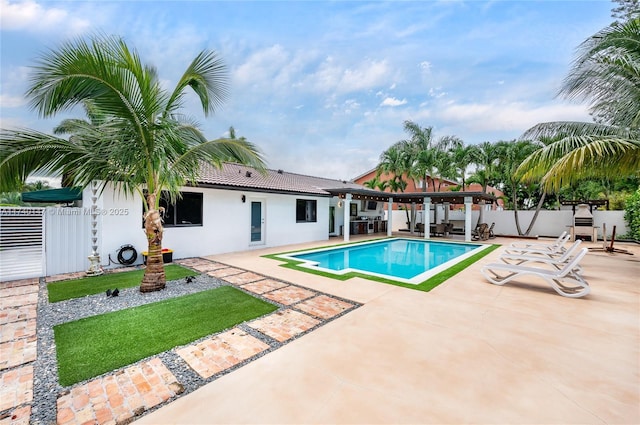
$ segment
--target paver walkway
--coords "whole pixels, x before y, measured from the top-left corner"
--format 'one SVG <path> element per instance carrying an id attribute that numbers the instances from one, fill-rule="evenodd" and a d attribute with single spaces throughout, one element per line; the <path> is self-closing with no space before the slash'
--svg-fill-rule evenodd
<path id="1" fill-rule="evenodd" d="M 33 398 L 33 363 L 36 358 L 36 346 L 37 342 L 35 320 L 37 309 L 38 287 L 38 278 L 4 283 L 0 287 L 0 425 L 17 424 L 28 424 L 31 416 L 31 402 Z"/>
<path id="2" fill-rule="evenodd" d="M 217 278 L 267 301 L 277 304 L 280 308 L 273 313 L 172 351 L 207 383 L 298 337 L 359 306 L 358 303 L 331 296 L 259 274 L 201 258 L 177 261 L 182 265 Z M 114 424 L 127 423 L 143 413 L 172 401 L 185 392 L 185 388 L 157 355 L 119 370 L 67 388 L 56 397 L 57 423 L 63 425 L 86 424 Z M 33 395 L 33 368 L 37 350 L 36 320 L 39 284 L 36 278 L 26 281 L 3 283 L 0 287 L 1 307 L 0 318 L 0 425 L 30 424 Z M 62 280 L 65 276 L 46 278 L 52 281 Z M 81 277 L 75 273 L 69 277 Z"/>

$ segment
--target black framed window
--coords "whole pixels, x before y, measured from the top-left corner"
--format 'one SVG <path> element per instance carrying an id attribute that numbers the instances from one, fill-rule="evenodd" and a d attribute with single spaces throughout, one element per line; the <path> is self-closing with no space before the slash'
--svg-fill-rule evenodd
<path id="1" fill-rule="evenodd" d="M 317 222 L 317 200 L 296 199 L 296 222 Z"/>
<path id="2" fill-rule="evenodd" d="M 164 227 L 179 227 L 202 226 L 203 222 L 203 193 L 181 192 L 180 197 L 172 205 L 168 192 L 163 191 L 159 203 L 161 210 L 161 215 Z"/>

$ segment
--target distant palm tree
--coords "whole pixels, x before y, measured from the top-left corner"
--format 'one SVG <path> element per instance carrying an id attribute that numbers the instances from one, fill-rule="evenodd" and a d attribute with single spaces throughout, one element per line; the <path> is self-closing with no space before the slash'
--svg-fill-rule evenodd
<path id="1" fill-rule="evenodd" d="M 393 177 L 388 182 L 388 187 L 393 192 L 404 192 L 407 186 L 406 180 L 404 180 L 404 176 L 409 174 L 411 169 L 411 159 L 405 142 L 401 141 L 396 143 L 383 152 L 380 157 L 380 161 L 377 167 L 377 171 L 378 175 L 384 173 Z M 406 208 L 407 223 L 411 221 L 408 210 Z"/>
<path id="2" fill-rule="evenodd" d="M 379 163 L 377 167 L 378 176 L 384 173 L 392 176 L 392 180 L 403 180 L 404 176 L 409 172 L 411 165 L 410 158 L 403 142 L 398 142 L 390 147 L 381 154 Z"/>
<path id="3" fill-rule="evenodd" d="M 139 194 L 143 199 L 145 215 L 144 226 L 148 242 L 147 266 L 140 288 L 144 292 L 162 289 L 166 282 L 161 255 L 163 230 L 159 207 L 162 190 L 168 191 L 173 202 L 179 195 L 180 190 L 187 182 L 196 183 L 201 162 L 209 162 L 218 167 L 227 159 L 264 169 L 264 163 L 257 147 L 243 139 L 222 139 L 207 141 L 193 120 L 180 114 L 188 87 L 194 91 L 206 116 L 222 104 L 227 95 L 227 70 L 219 57 L 212 51 L 203 51 L 195 57 L 171 92 L 164 89 L 155 68 L 144 64 L 135 50 L 131 50 L 121 38 L 97 36 L 88 41 L 80 40 L 70 42 L 42 56 L 35 67 L 27 94 L 32 106 L 41 116 L 48 117 L 88 101 L 95 110 L 89 121 L 77 120 L 64 130 L 72 136 L 67 140 L 33 130 L 0 130 L 0 190 L 19 186 L 32 172 L 41 171 L 62 173 L 71 171 L 70 177 L 75 185 L 86 187 L 94 181 L 111 182 L 117 189 L 127 194 Z"/>
<path id="4" fill-rule="evenodd" d="M 564 83 L 560 94 L 568 98 L 589 100 L 591 112 L 596 122 L 591 123 L 575 122 L 555 122 L 539 124 L 525 132 L 522 138 L 533 140 L 555 137 L 559 140 L 534 153 L 524 161 L 517 172 L 526 180 L 542 180 L 546 191 L 557 191 L 562 187 L 584 178 L 596 177 L 640 175 L 640 18 L 636 17 L 624 23 L 615 23 L 603 29 L 582 43 L 579 48 L 580 53 Z"/>
<path id="5" fill-rule="evenodd" d="M 410 166 L 407 172 L 411 178 L 423 181 L 423 191 L 428 192 L 428 181 L 431 177 L 433 184 L 433 189 L 435 192 L 435 181 L 432 180 L 438 163 L 437 156 L 437 150 L 434 144 L 433 131 L 433 127 L 421 127 L 416 123 L 409 120 L 404 122 L 404 129 L 411 137 L 403 142 L 403 146 L 409 159 Z"/>
<path id="6" fill-rule="evenodd" d="M 434 183 L 434 190 L 440 192 L 444 179 L 457 179 L 457 171 L 452 152 L 454 149 L 461 148 L 464 144 L 463 140 L 455 136 L 441 136 L 435 145 L 435 153 L 436 175 L 438 182 L 437 190 L 435 186 L 434 176 L 431 176 Z"/>
<path id="7" fill-rule="evenodd" d="M 389 181 L 383 180 L 380 179 L 379 176 L 374 176 L 373 178 L 367 181 L 363 182 L 363 186 L 373 189 L 377 189 L 381 191 L 385 191 L 389 186 Z"/>
<path id="8" fill-rule="evenodd" d="M 452 163 L 462 183 L 461 191 L 465 191 L 467 180 L 467 170 L 471 164 L 477 163 L 479 156 L 479 151 L 477 145 L 470 145 L 466 146 L 462 145 L 463 146 L 455 147 L 451 150 L 452 156 Z"/>
<path id="9" fill-rule="evenodd" d="M 21 193 L 13 191 L 14 192 L 4 192 L 0 193 L 0 206 L 20 206 L 25 205 L 22 200 Z"/>
<path id="10" fill-rule="evenodd" d="M 499 161 L 499 150 L 496 144 L 489 142 L 483 142 L 477 146 L 477 154 L 475 164 L 477 164 L 478 168 L 468 180 L 469 183 L 476 183 L 480 184 L 482 188 L 482 192 L 487 193 L 487 187 L 495 182 L 497 175 L 496 168 Z"/>

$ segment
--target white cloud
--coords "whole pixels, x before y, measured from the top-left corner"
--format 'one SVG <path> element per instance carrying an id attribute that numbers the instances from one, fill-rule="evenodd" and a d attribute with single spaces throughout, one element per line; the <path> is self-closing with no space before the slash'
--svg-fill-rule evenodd
<path id="1" fill-rule="evenodd" d="M 86 30 L 91 26 L 88 20 L 77 17 L 71 16 L 67 10 L 56 7 L 45 7 L 32 0 L 28 0 L 17 2 L 11 2 L 8 0 L 0 0 L 0 22 L 3 30 L 25 30 L 33 32 L 38 32 L 61 31 L 65 33 L 78 33 Z"/>
<path id="2" fill-rule="evenodd" d="M 387 82 L 392 76 L 393 71 L 386 60 L 377 61 L 368 59 L 351 66 L 347 66 L 331 58 L 327 58 L 318 68 L 316 72 L 311 73 L 307 79 L 309 86 L 318 91 L 325 92 L 329 91 L 340 93 L 348 93 L 375 88 L 375 87 L 388 84 Z"/>
<path id="3" fill-rule="evenodd" d="M 426 72 L 430 72 L 432 67 L 432 64 L 428 61 L 422 61 L 419 65 L 422 70 Z"/>
<path id="4" fill-rule="evenodd" d="M 392 97 L 386 97 L 380 105 L 383 106 L 389 106 L 394 107 L 406 104 L 408 100 L 404 99 L 400 100 Z"/>
<path id="5" fill-rule="evenodd" d="M 0 108 L 16 108 L 24 106 L 27 104 L 27 100 L 22 96 L 14 96 L 10 95 L 0 94 Z"/>
<path id="6" fill-rule="evenodd" d="M 351 112 L 360 108 L 360 104 L 355 100 L 353 99 L 349 99 L 344 102 L 344 110 L 345 114 L 350 114 Z"/>
<path id="7" fill-rule="evenodd" d="M 10 117 L 0 116 L 0 128 L 5 129 L 16 129 L 21 127 L 25 127 L 27 126 L 24 120 L 17 118 Z"/>
<path id="8" fill-rule="evenodd" d="M 248 57 L 247 60 L 236 69 L 234 75 L 236 81 L 241 85 L 247 85 L 249 86 L 273 80 L 279 73 L 281 69 L 287 65 L 290 61 L 290 54 L 280 45 L 274 45 L 255 52 Z"/>
<path id="9" fill-rule="evenodd" d="M 432 97 L 436 98 L 440 98 L 446 95 L 447 93 L 443 91 L 441 87 L 437 87 L 435 88 L 430 88 L 429 91 L 429 96 Z"/>
<path id="10" fill-rule="evenodd" d="M 472 103 L 462 104 L 453 102 L 436 109 L 436 116 L 444 122 L 446 126 L 462 129 L 466 132 L 513 132 L 516 137 L 533 126 L 542 122 L 571 120 L 580 121 L 590 120 L 585 106 L 581 105 L 557 103 L 553 102 L 535 105 L 521 102 L 485 103 Z"/>

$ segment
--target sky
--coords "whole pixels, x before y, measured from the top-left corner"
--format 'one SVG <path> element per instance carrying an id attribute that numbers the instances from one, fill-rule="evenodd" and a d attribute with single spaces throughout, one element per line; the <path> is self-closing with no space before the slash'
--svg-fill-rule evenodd
<path id="1" fill-rule="evenodd" d="M 405 119 L 433 129 L 436 137 L 455 135 L 468 144 L 517 139 L 529 128 L 540 122 L 569 120 L 590 121 L 586 103 L 556 96 L 580 43 L 612 22 L 610 1 L 334 1 L 32 1 L 0 0 L 0 128 L 26 127 L 50 133 L 63 118 L 84 116 L 79 108 L 44 119 L 31 109 L 25 96 L 32 67 L 40 55 L 71 39 L 100 33 L 122 37 L 137 50 L 145 63 L 155 66 L 164 87 L 171 89 L 195 56 L 204 49 L 217 51 L 229 70 L 230 97 L 215 113 L 205 117 L 194 96 L 187 97 L 183 112 L 196 119 L 208 140 L 228 136 L 229 127 L 261 148 L 269 168 L 322 177 L 352 179 L 375 167 L 383 150 L 409 136 L 402 130 Z"/>

